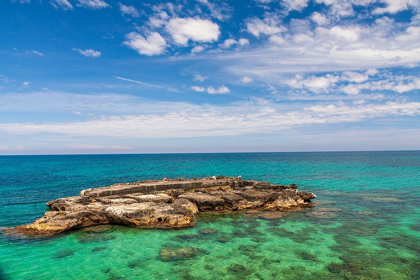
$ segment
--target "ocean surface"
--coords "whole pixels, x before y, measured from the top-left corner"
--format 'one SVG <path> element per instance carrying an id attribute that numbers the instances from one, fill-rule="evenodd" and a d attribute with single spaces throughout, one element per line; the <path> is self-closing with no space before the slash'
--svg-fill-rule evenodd
<path id="1" fill-rule="evenodd" d="M 420 279 L 420 152 L 329 152 L 325 153 L 268 153 L 212 154 L 130 155 L 6 156 L 0 156 L 0 227 L 11 227 L 28 223 L 42 216 L 47 209 L 44 202 L 61 197 L 77 195 L 83 189 L 139 180 L 183 177 L 188 178 L 218 175 L 237 176 L 282 184 L 297 183 L 300 189 L 316 193 L 316 207 L 293 212 L 287 212 L 273 219 L 245 213 L 223 214 L 199 214 L 194 228 L 178 230 L 149 230 L 111 226 L 84 229 L 45 239 L 12 238 L 0 235 L 0 279 L 254 279 Z M 184 259 L 164 262 L 159 255 L 160 250 L 184 247 L 198 248 Z"/>

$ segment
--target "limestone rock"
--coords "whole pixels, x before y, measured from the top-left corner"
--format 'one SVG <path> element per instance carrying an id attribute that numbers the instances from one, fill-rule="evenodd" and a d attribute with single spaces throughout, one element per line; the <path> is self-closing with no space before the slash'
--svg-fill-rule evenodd
<path id="1" fill-rule="evenodd" d="M 183 198 L 195 203 L 200 211 L 218 210 L 222 210 L 224 205 L 224 201 L 222 198 L 218 197 L 208 194 L 200 192 L 195 192 L 193 193 L 188 193 L 180 195 L 179 198 Z"/>
<path id="2" fill-rule="evenodd" d="M 246 209 L 251 210 L 274 210 L 289 211 L 311 205 L 310 201 L 315 198 L 315 194 L 297 190 L 296 184 L 286 185 L 276 185 L 266 182 L 260 182 L 253 180 L 242 180 L 241 176 L 237 177 L 213 176 L 202 179 L 195 179 L 187 180 L 183 178 L 159 180 L 152 180 L 112 185 L 108 187 L 94 188 L 82 191 L 79 196 L 61 198 L 45 203 L 50 209 L 46 214 L 29 225 L 25 225 L 10 229 L 3 230 L 4 234 L 22 233 L 27 234 L 53 234 L 76 229 L 100 225 L 111 224 L 157 228 L 168 227 L 172 228 L 189 227 L 193 226 L 194 215 L 204 211 L 237 211 Z M 186 251 L 164 251 L 165 259 L 177 259 L 174 255 L 178 256 L 188 255 L 192 249 L 183 249 Z M 278 216 L 273 213 L 265 213 L 265 218 Z M 322 213 L 331 211 L 312 212 L 314 216 Z"/>

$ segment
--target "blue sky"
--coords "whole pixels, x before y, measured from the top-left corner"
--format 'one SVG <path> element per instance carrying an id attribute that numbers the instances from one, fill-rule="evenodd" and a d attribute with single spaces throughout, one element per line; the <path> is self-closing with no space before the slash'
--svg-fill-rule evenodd
<path id="1" fill-rule="evenodd" d="M 178 152 L 302 151 L 367 150 L 389 150 L 420 149 L 420 0 L 258 0 L 224 1 L 208 0 L 174 1 L 46 0 L 3 0 L 0 5 L 0 154 L 139 153 Z"/>

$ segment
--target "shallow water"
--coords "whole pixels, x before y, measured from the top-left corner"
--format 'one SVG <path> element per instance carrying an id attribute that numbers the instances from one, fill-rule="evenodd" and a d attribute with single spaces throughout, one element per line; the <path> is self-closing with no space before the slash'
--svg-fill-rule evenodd
<path id="1" fill-rule="evenodd" d="M 14 226 L 31 222 L 42 215 L 46 209 L 45 202 L 58 197 L 77 195 L 82 189 L 107 185 L 119 182 L 179 177 L 191 178 L 218 175 L 234 176 L 286 184 L 297 183 L 301 189 L 317 193 L 317 207 L 294 212 L 287 212 L 274 219 L 264 219 L 257 214 L 238 213 L 230 214 L 199 214 L 194 228 L 178 230 L 149 230 L 110 226 L 85 229 L 61 235 L 54 238 L 37 240 L 0 237 L 0 279 L 391 279 L 420 279 L 420 152 L 360 152 L 356 153 L 273 153 L 249 154 L 132 155 L 40 156 L 0 157 L 0 227 Z M 169 259 L 164 258 L 164 252 L 174 252 L 180 248 L 189 254 L 178 253 Z"/>

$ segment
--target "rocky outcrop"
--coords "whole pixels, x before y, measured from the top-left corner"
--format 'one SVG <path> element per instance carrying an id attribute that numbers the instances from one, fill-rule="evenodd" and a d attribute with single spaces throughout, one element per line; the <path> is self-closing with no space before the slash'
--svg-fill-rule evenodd
<path id="1" fill-rule="evenodd" d="M 308 205 L 315 195 L 307 192 L 299 192 L 296 185 L 276 185 L 266 182 L 260 182 L 233 177 L 218 176 L 201 179 L 186 180 L 182 178 L 147 181 L 132 183 L 118 184 L 106 187 L 85 190 L 78 196 L 57 199 L 46 203 L 50 209 L 42 218 L 38 219 L 34 223 L 17 227 L 10 231 L 28 234 L 52 234 L 80 228 L 106 224 L 112 224 L 156 228 L 177 228 L 193 226 L 194 217 L 197 213 L 205 211 L 236 211 L 248 209 L 271 210 L 281 210 Z"/>

